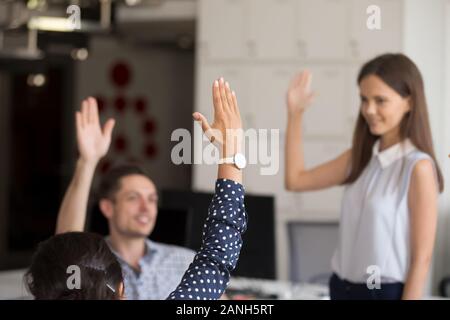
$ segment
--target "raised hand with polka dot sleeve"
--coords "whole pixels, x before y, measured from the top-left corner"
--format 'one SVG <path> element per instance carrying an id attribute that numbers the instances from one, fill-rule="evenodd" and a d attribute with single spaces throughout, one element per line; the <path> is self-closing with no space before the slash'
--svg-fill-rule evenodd
<path id="1" fill-rule="evenodd" d="M 177 288 L 169 295 L 168 299 L 175 300 L 214 300 L 220 298 L 227 286 L 230 278 L 230 273 L 236 266 L 242 245 L 242 240 L 241 236 L 245 231 L 247 227 L 247 215 L 245 211 L 244 198 L 244 188 L 240 183 L 227 179 L 220 179 L 216 180 L 215 193 L 209 208 L 209 212 L 203 230 L 202 246 L 196 255 Z"/>

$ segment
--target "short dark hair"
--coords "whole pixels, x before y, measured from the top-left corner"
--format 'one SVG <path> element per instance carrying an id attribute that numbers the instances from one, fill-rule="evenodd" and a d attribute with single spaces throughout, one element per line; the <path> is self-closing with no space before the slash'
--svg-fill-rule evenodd
<path id="1" fill-rule="evenodd" d="M 25 275 L 25 284 L 31 294 L 38 300 L 79 300 L 88 299 L 92 300 L 99 299 L 112 300 L 121 298 L 119 289 L 123 279 L 121 267 L 116 257 L 110 249 L 104 238 L 97 234 L 84 232 L 70 232 L 56 235 L 40 243 L 33 256 L 31 265 Z M 80 287 L 71 289 L 68 285 L 70 275 L 69 266 L 77 266 L 80 271 Z"/>
<path id="2" fill-rule="evenodd" d="M 150 179 L 148 175 L 144 169 L 140 165 L 129 163 L 114 166 L 108 171 L 104 175 L 101 180 L 97 193 L 97 198 L 100 199 L 106 198 L 107 199 L 112 199 L 117 191 L 120 189 L 120 179 L 126 176 L 133 175 L 141 175 L 145 176 Z"/>

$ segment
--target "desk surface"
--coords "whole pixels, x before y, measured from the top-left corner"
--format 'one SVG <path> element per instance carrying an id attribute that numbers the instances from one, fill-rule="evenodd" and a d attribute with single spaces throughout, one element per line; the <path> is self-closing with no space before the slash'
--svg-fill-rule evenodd
<path id="1" fill-rule="evenodd" d="M 232 277 L 228 289 L 234 292 L 243 292 L 243 295 L 254 295 L 256 299 L 270 299 L 293 300 L 330 300 L 328 285 L 304 283 L 294 283 L 287 281 L 270 280 Z M 435 296 L 426 296 L 421 300 L 450 300 L 450 298 Z"/>
<path id="2" fill-rule="evenodd" d="M 26 270 L 22 269 L 18 270 L 15 270 L 0 272 L 0 300 L 11 299 L 30 299 L 31 297 L 27 291 L 25 287 L 23 278 Z"/>
<path id="3" fill-rule="evenodd" d="M 246 293 L 249 295 L 254 295 L 261 298 L 289 300 L 329 300 L 329 291 L 328 286 L 319 284 L 300 283 L 296 283 L 285 281 L 244 278 L 232 277 L 229 285 L 228 290 L 232 292 L 239 292 Z"/>
<path id="4" fill-rule="evenodd" d="M 253 292 L 260 293 L 267 296 L 271 295 L 279 299 L 296 299 L 300 300 L 321 299 L 328 299 L 328 290 L 327 286 L 307 284 L 295 284 L 290 282 L 284 281 L 267 280 L 244 278 L 231 278 L 229 289 L 242 292 L 251 290 Z M 0 272 L 0 299 L 29 299 L 31 298 L 24 285 L 23 278 L 26 270 L 16 270 Z"/>
<path id="5" fill-rule="evenodd" d="M 232 277 L 228 289 L 237 292 L 245 292 L 266 298 L 290 300 L 329 300 L 329 291 L 327 286 L 318 284 L 294 283 L 287 281 L 270 280 L 246 278 Z M 25 288 L 23 278 L 25 270 L 16 270 L 0 272 L 0 300 L 11 299 L 32 299 Z M 449 298 L 431 296 L 429 297 L 424 297 L 424 300 L 449 299 Z"/>

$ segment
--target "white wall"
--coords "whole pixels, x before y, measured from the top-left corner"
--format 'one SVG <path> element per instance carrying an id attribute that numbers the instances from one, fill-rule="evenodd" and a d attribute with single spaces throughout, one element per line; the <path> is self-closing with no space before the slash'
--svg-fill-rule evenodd
<path id="1" fill-rule="evenodd" d="M 448 155 L 450 151 L 448 147 L 450 143 L 450 133 L 448 129 L 449 110 L 448 97 L 449 80 L 448 63 L 448 39 L 450 35 L 448 24 L 450 17 L 447 12 L 450 2 L 446 0 L 422 1 L 418 0 L 405 1 L 404 40 L 404 50 L 418 66 L 424 78 L 425 88 L 436 156 L 444 177 L 447 186 L 439 200 L 439 218 L 434 259 L 434 264 L 430 291 L 436 290 L 439 282 L 445 274 L 450 273 L 446 259 L 449 251 L 448 238 L 449 229 L 448 222 L 450 211 L 450 202 L 448 196 L 448 184 L 450 180 L 450 171 Z"/>
<path id="2" fill-rule="evenodd" d="M 289 79 L 294 72 L 306 68 L 312 69 L 314 75 L 313 88 L 319 92 L 319 97 L 305 115 L 305 143 L 306 165 L 310 167 L 336 156 L 350 145 L 358 107 L 357 72 L 363 63 L 378 54 L 388 52 L 404 52 L 417 63 L 424 76 L 437 157 L 446 178 L 450 178 L 446 146 L 450 145 L 450 132 L 444 121 L 449 118 L 448 101 L 449 71 L 443 72 L 444 61 L 449 55 L 444 53 L 444 45 L 450 34 L 444 35 L 444 24 L 449 22 L 444 20 L 444 4 L 448 7 L 449 0 L 424 1 L 420 0 L 288 0 L 284 1 L 268 0 L 199 0 L 198 40 L 196 88 L 196 108 L 211 116 L 209 87 L 214 78 L 224 76 L 236 88 L 245 126 L 260 128 L 279 128 L 284 139 L 285 113 L 285 92 Z M 250 166 L 244 176 L 247 191 L 253 193 L 274 193 L 276 198 L 277 220 L 278 278 L 287 279 L 289 263 L 286 222 L 299 220 L 316 221 L 338 220 L 341 188 L 299 195 L 285 192 L 283 186 L 283 140 L 280 144 L 280 173 L 275 177 L 263 177 L 258 174 L 258 170 Z M 447 225 L 448 200 L 442 195 L 440 206 L 440 219 L 434 278 L 434 284 L 441 278 L 443 270 L 448 267 Z M 215 173 L 206 166 L 195 166 L 193 186 L 199 190 L 210 190 L 210 182 Z M 373 3 L 381 7 L 382 29 L 378 31 L 368 30 L 366 26 L 367 15 L 366 8 Z"/>
<path id="3" fill-rule="evenodd" d="M 442 197 L 442 206 L 440 226 L 439 228 L 440 234 L 438 238 L 438 251 L 435 253 L 441 255 L 442 259 L 436 266 L 436 275 L 440 277 L 435 279 L 436 284 L 441 277 L 450 275 L 450 199 L 449 195 L 450 181 L 450 160 L 447 155 L 450 154 L 450 125 L 448 125 L 448 121 L 450 118 L 450 0 L 445 1 L 445 8 L 443 11 L 445 15 L 444 52 L 444 62 L 442 70 L 444 75 L 444 84 L 443 88 L 444 92 L 444 102 L 442 106 L 442 126 L 443 132 L 441 142 L 442 158 L 441 165 L 446 181 L 446 189 Z"/>
<path id="4" fill-rule="evenodd" d="M 243 175 L 248 193 L 274 194 L 276 199 L 277 269 L 279 279 L 287 279 L 289 266 L 287 224 L 291 221 L 338 221 L 342 186 L 323 191 L 299 194 L 285 192 L 283 183 L 284 165 L 284 139 L 286 120 L 285 93 L 290 79 L 297 71 L 307 68 L 313 71 L 313 88 L 318 94 L 314 103 L 306 113 L 304 124 L 305 160 L 307 166 L 312 167 L 337 156 L 350 146 L 359 103 L 356 76 L 362 63 L 380 53 L 388 51 L 400 51 L 402 47 L 402 20 L 403 0 L 381 0 L 383 28 L 378 31 L 368 31 L 366 25 L 366 7 L 373 3 L 368 0 L 288 0 L 284 1 L 268 0 L 199 0 L 197 69 L 196 108 L 210 115 L 210 95 L 206 89 L 215 77 L 224 76 L 236 90 L 244 121 L 244 126 L 256 128 L 275 128 L 280 130 L 281 141 L 279 146 L 280 170 L 276 176 L 261 176 L 258 165 L 248 166 Z M 194 189 L 209 190 L 214 171 L 205 165 L 194 167 Z"/>

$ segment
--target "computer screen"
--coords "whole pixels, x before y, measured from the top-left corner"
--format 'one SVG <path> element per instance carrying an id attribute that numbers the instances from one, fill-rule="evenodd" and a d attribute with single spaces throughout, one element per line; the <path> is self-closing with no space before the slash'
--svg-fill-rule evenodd
<path id="1" fill-rule="evenodd" d="M 176 245 L 185 247 L 189 247 L 189 239 L 191 238 L 192 220 L 192 211 L 188 208 L 171 209 L 163 207 L 159 207 L 157 221 L 153 230 L 149 238 L 154 241 L 163 243 Z"/>
<path id="2" fill-rule="evenodd" d="M 275 262 L 276 256 L 274 206 L 274 199 L 270 196 L 258 196 L 246 194 L 245 203 L 249 221 L 247 230 L 243 236 L 244 243 L 236 270 L 233 272 L 233 276 L 269 279 L 276 279 L 276 266 Z M 190 211 L 189 218 L 190 227 L 184 246 L 188 247 L 194 250 L 198 250 L 201 245 L 202 231 L 204 223 L 208 213 L 208 208 L 213 197 L 212 193 L 201 192 L 171 191 L 161 191 L 161 207 L 167 209 L 181 209 Z M 163 214 L 158 215 L 157 226 L 160 221 L 166 220 Z M 167 227 L 166 233 L 169 234 L 171 227 L 171 223 Z"/>

